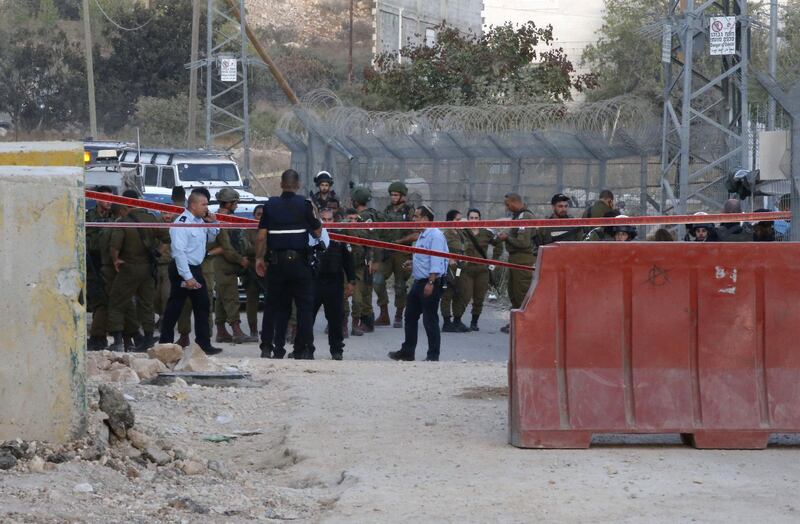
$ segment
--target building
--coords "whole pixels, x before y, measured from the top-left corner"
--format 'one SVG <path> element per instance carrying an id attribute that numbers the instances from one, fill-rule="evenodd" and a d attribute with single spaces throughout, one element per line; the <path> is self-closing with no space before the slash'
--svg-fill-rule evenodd
<path id="1" fill-rule="evenodd" d="M 401 48 L 410 44 L 417 44 L 424 41 L 433 42 L 436 37 L 434 28 L 444 23 L 457 28 L 464 33 L 482 34 L 483 22 L 483 0 L 392 0 L 388 1 L 376 0 L 373 12 L 374 19 L 373 54 L 377 55 L 387 52 L 396 52 Z"/>

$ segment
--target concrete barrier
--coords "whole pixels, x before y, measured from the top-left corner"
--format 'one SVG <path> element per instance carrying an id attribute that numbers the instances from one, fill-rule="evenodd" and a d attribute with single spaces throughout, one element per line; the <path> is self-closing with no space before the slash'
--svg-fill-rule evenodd
<path id="1" fill-rule="evenodd" d="M 593 245 L 568 243 L 541 248 L 534 282 L 522 310 L 513 312 L 510 367 L 510 443 L 522 447 L 561 448 L 588 447 L 593 433 L 678 433 L 698 448 L 765 448 L 771 433 L 800 431 L 800 243 L 606 243 Z"/>
<path id="2" fill-rule="evenodd" d="M 18 438 L 62 442 L 82 436 L 86 428 L 85 367 L 85 310 L 83 302 L 85 254 L 83 179 L 83 146 L 78 143 L 0 143 L 0 269 L 3 285 L 0 295 L 0 440 Z"/>

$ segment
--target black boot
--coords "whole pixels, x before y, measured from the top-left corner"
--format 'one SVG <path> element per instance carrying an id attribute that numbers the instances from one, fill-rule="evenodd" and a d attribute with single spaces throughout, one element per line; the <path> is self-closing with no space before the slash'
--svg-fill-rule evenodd
<path id="1" fill-rule="evenodd" d="M 261 342 L 260 346 L 261 354 L 261 358 L 272 358 L 272 354 L 274 350 L 273 346 L 267 342 Z"/>
<path id="2" fill-rule="evenodd" d="M 463 333 L 468 332 L 471 330 L 465 325 L 463 323 L 460 316 L 458 317 L 454 317 L 454 319 L 452 325 L 455 332 Z"/>
<path id="3" fill-rule="evenodd" d="M 473 331 L 480 331 L 479 327 L 478 326 L 479 315 L 473 315 L 472 318 L 470 326 L 470 330 Z"/>
<path id="4" fill-rule="evenodd" d="M 122 332 L 112 332 L 113 341 L 111 345 L 110 345 L 108 349 L 113 352 L 123 352 L 125 348 L 125 345 Z"/>
<path id="5" fill-rule="evenodd" d="M 145 352 L 156 343 L 158 342 L 157 338 L 151 333 L 145 333 L 143 337 L 139 338 L 138 342 L 133 350 L 135 352 Z M 136 336 L 134 339 L 136 340 Z"/>
<path id="6" fill-rule="evenodd" d="M 442 328 L 442 332 L 449 333 L 459 332 L 455 329 L 455 325 L 452 321 L 452 317 L 448 316 L 444 316 L 444 322 Z"/>
<path id="7" fill-rule="evenodd" d="M 98 336 L 97 337 L 93 336 L 88 339 L 87 344 L 87 351 L 100 351 L 105 349 L 108 347 L 108 343 L 106 337 L 102 337 Z"/>
<path id="8" fill-rule="evenodd" d="M 362 321 L 363 331 L 366 333 L 370 333 L 374 332 L 375 328 L 375 318 L 373 314 L 372 314 L 362 317 Z"/>

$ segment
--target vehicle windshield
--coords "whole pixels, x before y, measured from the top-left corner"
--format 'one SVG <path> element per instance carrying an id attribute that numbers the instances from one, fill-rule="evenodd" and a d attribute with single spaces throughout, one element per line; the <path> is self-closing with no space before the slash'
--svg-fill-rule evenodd
<path id="1" fill-rule="evenodd" d="M 223 163 L 217 164 L 198 164 L 178 163 L 179 173 L 180 182 L 228 182 L 239 183 L 240 181 L 237 170 L 234 164 Z"/>

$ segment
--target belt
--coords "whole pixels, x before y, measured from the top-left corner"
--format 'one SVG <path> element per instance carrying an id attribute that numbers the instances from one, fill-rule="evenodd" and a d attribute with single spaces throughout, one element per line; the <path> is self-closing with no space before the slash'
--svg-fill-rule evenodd
<path id="1" fill-rule="evenodd" d="M 307 229 L 298 229 L 294 230 L 268 230 L 268 234 L 273 235 L 296 234 L 298 234 L 307 233 Z"/>

